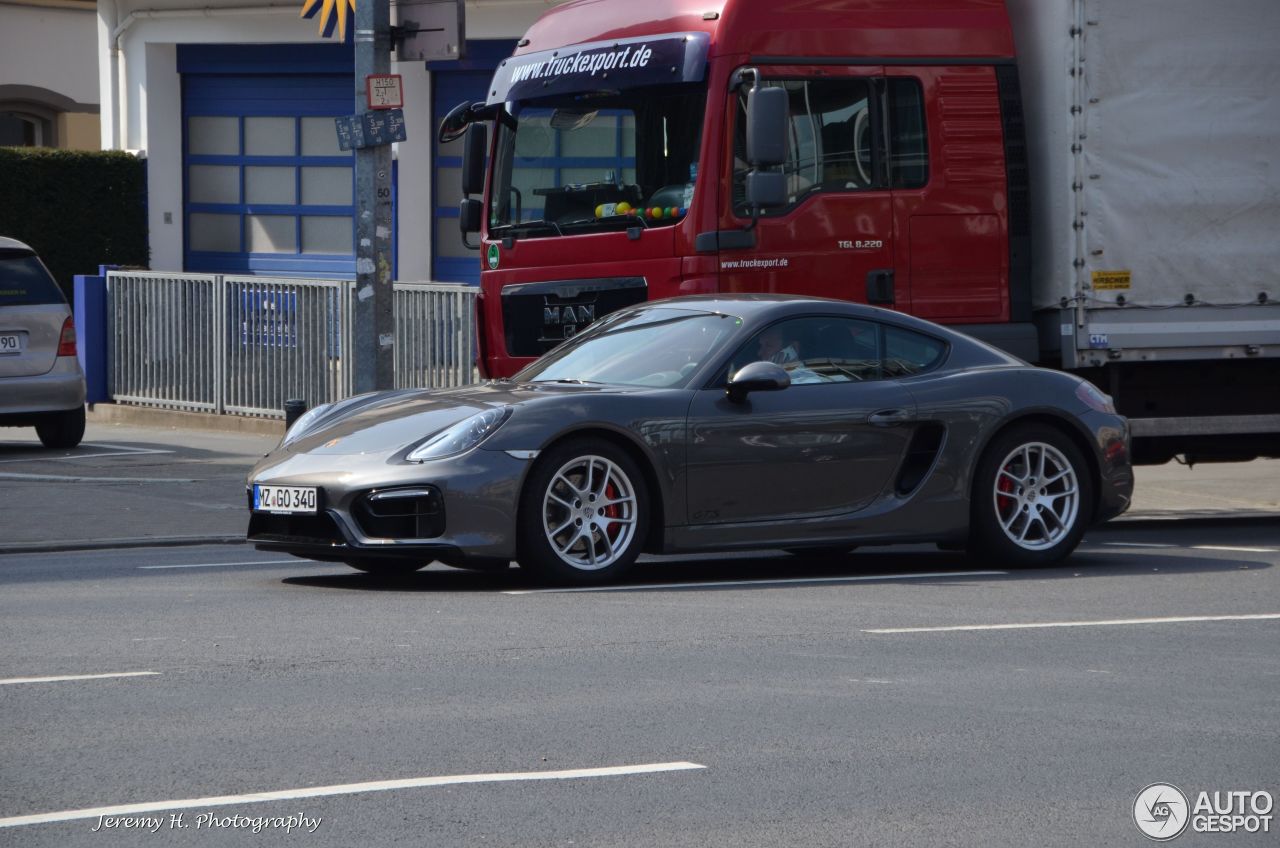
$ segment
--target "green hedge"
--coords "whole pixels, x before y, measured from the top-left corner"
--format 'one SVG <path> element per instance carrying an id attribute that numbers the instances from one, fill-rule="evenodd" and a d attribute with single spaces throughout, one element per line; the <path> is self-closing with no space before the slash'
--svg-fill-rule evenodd
<path id="1" fill-rule="evenodd" d="M 35 148 L 0 148 L 0 235 L 22 240 L 36 250 L 71 300 L 73 275 L 96 273 L 99 264 L 147 267 L 149 259 L 146 199 L 146 163 L 123 151 L 81 151 Z"/>

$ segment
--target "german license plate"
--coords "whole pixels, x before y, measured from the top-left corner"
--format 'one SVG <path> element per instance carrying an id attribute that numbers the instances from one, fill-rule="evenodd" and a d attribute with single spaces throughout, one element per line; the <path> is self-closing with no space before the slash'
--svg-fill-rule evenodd
<path id="1" fill-rule="evenodd" d="M 254 511 L 277 513 L 316 513 L 318 501 L 317 495 L 318 491 L 316 487 L 300 487 L 265 485 L 255 484 L 253 488 L 254 502 Z"/>
<path id="2" fill-rule="evenodd" d="M 17 333 L 0 333 L 0 355 L 7 354 L 15 354 L 22 352 L 22 336 Z"/>

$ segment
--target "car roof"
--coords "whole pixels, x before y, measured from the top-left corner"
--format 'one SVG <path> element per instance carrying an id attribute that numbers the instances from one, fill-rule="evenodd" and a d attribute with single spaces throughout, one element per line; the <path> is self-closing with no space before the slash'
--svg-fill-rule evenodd
<path id="1" fill-rule="evenodd" d="M 746 319 L 754 319 L 767 315 L 769 319 L 819 312 L 869 320 L 887 321 L 918 329 L 936 332 L 940 329 L 936 324 L 896 311 L 849 301 L 799 295 L 760 293 L 733 293 L 729 294 L 692 295 L 649 302 L 646 307 L 680 307 L 725 313 Z"/>
<path id="2" fill-rule="evenodd" d="M 726 294 L 692 295 L 649 302 L 635 308 L 680 307 L 727 314 L 742 318 L 750 330 L 781 319 L 811 315 L 816 313 L 882 322 L 944 339 L 954 346 L 961 346 L 982 358 L 1012 364 L 1025 364 L 1008 353 L 963 333 L 962 328 L 952 328 L 894 310 L 843 300 L 796 295 L 764 293 L 730 293 Z"/>
<path id="3" fill-rule="evenodd" d="M 6 237 L 0 236 L 0 250 L 17 251 L 27 251 L 34 254 L 35 252 L 30 246 L 18 240 Z"/>

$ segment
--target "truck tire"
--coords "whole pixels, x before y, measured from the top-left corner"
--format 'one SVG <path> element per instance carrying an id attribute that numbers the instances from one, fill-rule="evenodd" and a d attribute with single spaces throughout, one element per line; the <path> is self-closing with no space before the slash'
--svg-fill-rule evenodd
<path id="1" fill-rule="evenodd" d="M 971 554 L 991 565 L 1018 567 L 1048 566 L 1060 562 L 1076 548 L 1089 524 L 1094 500 L 1091 478 L 1082 452 L 1065 434 L 1051 426 L 1042 424 L 1018 425 L 997 435 L 987 448 L 977 466 L 971 503 Z"/>
<path id="2" fill-rule="evenodd" d="M 632 567 L 644 544 L 648 519 L 648 495 L 643 472 L 626 452 L 610 442 L 596 437 L 569 440 L 543 453 L 526 481 L 518 516 L 518 563 L 542 578 L 556 583 L 591 584 L 614 580 Z"/>

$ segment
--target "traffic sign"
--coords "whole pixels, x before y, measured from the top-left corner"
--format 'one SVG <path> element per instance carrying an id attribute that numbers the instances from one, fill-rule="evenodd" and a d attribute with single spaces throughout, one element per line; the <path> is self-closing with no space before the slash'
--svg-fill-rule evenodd
<path id="1" fill-rule="evenodd" d="M 366 77 L 366 91 L 368 108 L 374 110 L 399 109 L 403 108 L 402 76 L 398 74 L 375 74 Z"/>

